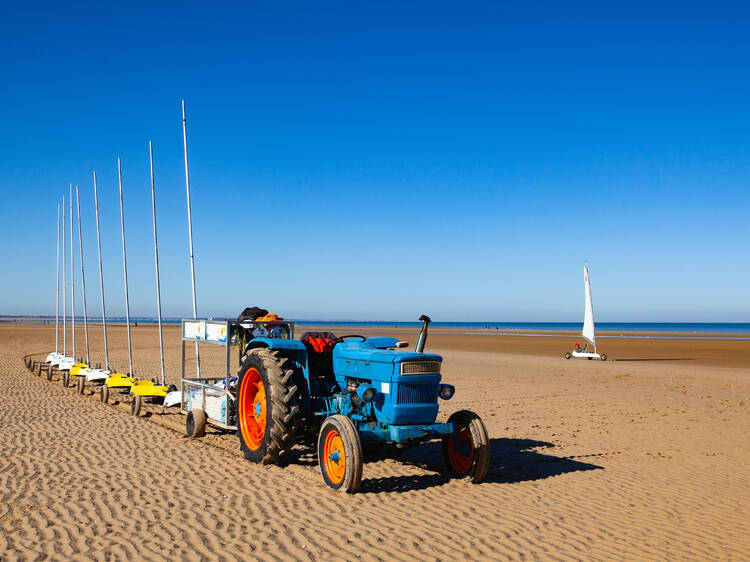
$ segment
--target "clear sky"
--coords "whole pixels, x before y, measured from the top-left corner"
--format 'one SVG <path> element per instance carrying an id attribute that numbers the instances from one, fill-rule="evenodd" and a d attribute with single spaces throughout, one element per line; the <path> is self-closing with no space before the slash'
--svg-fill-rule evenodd
<path id="1" fill-rule="evenodd" d="M 0 216 L 5 234 L 0 249 L 0 314 L 54 314 L 56 205 L 72 181 L 81 191 L 89 313 L 100 314 L 91 171 L 99 177 L 107 307 L 111 314 L 124 313 L 116 157 L 122 157 L 132 315 L 154 314 L 155 299 L 147 141 L 154 141 L 164 312 L 171 317 L 191 314 L 180 100 L 186 98 L 199 315 L 236 315 L 244 306 L 259 305 L 295 318 L 414 320 L 422 312 L 438 320 L 551 321 L 583 318 L 582 264 L 589 259 L 596 315 L 603 321 L 750 321 L 750 192 L 750 15 L 746 3 L 641 3 L 433 2 L 243 3 L 182 2 L 178 7 L 147 3 L 3 3 L 0 7 Z"/>

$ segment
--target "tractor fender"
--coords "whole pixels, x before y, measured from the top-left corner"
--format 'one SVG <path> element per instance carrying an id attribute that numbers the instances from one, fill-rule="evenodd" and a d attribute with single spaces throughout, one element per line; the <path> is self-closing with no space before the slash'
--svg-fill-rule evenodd
<path id="1" fill-rule="evenodd" d="M 280 351 L 283 355 L 293 360 L 307 373 L 307 349 L 303 343 L 298 340 L 294 339 L 268 338 L 261 337 L 253 339 L 246 344 L 243 356 L 253 349 L 264 348 L 276 351 Z"/>
<path id="2" fill-rule="evenodd" d="M 298 340 L 292 339 L 268 338 L 261 337 L 259 338 L 255 338 L 248 343 L 245 348 L 245 353 L 251 349 L 260 348 L 266 348 L 274 350 L 288 350 L 298 352 L 306 352 L 306 349 L 303 343 Z"/>

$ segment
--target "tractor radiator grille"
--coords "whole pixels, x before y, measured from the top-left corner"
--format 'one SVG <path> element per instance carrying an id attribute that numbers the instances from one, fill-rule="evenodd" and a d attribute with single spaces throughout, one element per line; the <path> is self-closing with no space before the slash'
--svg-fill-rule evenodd
<path id="1" fill-rule="evenodd" d="M 403 375 L 436 374 L 440 374 L 441 363 L 438 361 L 413 361 L 409 362 L 405 362 L 401 363 L 401 369 L 400 374 Z"/>
<path id="2" fill-rule="evenodd" d="M 422 384 L 398 383 L 397 404 L 432 404 L 437 402 L 438 384 Z"/>

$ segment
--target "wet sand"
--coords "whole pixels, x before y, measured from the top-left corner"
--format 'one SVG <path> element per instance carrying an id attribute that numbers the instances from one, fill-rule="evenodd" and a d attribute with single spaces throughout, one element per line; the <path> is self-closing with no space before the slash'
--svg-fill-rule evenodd
<path id="1" fill-rule="evenodd" d="M 492 462 L 486 482 L 476 486 L 442 477 L 438 443 L 407 452 L 402 461 L 380 460 L 366 463 L 361 492 L 349 497 L 323 487 L 312 450 L 303 443 L 291 467 L 259 467 L 242 459 L 236 436 L 211 430 L 201 441 L 184 438 L 184 415 L 152 408 L 141 418 L 131 418 L 126 402 L 109 406 L 27 372 L 23 363 L 25 354 L 45 355 L 54 348 L 54 326 L 0 325 L 0 560 L 52 558 L 190 560 L 221 558 L 294 559 L 638 559 L 741 560 L 750 558 L 750 496 L 745 476 L 750 455 L 750 341 L 622 340 L 602 338 L 598 347 L 611 358 L 606 362 L 562 359 L 576 336 L 469 335 L 433 329 L 427 349 L 444 354 L 444 380 L 457 386 L 455 399 L 441 404 L 440 421 L 457 409 L 474 409 L 486 422 L 491 440 Z M 145 378 L 158 376 L 158 338 L 153 325 L 133 328 L 136 373 Z M 110 329 L 110 358 L 115 366 L 127 370 L 126 330 L 118 326 Z M 166 328 L 168 380 L 179 381 L 179 329 Z M 203 349 L 204 374 L 218 373 L 223 361 L 220 348 Z M 414 343 L 416 331 L 343 328 L 336 333 L 388 333 Z M 90 330 L 92 359 L 103 361 L 101 329 Z M 82 329 L 76 345 L 82 350 Z"/>

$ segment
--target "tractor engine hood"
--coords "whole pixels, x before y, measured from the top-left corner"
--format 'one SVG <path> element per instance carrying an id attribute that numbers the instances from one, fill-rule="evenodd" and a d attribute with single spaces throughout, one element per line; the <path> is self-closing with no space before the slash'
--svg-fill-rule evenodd
<path id="1" fill-rule="evenodd" d="M 388 381 L 395 375 L 400 375 L 402 371 L 401 364 L 411 362 L 433 362 L 438 364 L 432 373 L 439 373 L 442 360 L 440 355 L 428 353 L 420 353 L 388 349 L 396 344 L 397 340 L 393 338 L 369 338 L 364 341 L 347 341 L 337 344 L 333 351 L 333 361 L 334 373 L 347 373 L 349 376 L 377 381 Z"/>

